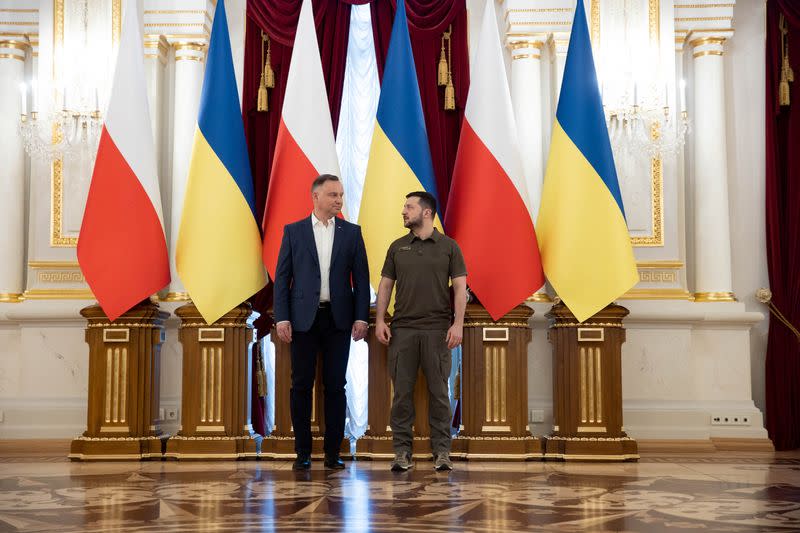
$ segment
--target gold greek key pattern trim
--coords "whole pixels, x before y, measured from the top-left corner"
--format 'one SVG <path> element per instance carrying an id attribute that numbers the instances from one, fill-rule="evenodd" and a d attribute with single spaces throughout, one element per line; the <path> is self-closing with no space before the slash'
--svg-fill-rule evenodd
<path id="1" fill-rule="evenodd" d="M 509 22 L 507 27 L 524 26 L 571 26 L 573 22 L 561 21 L 516 21 L 514 22 Z"/>
<path id="2" fill-rule="evenodd" d="M 170 437 L 170 440 L 200 441 L 227 440 L 235 441 L 236 440 L 252 440 L 255 438 L 249 435 L 233 436 L 192 436 L 177 435 Z M 294 440 L 294 437 L 286 437 L 281 440 Z M 200 455 L 197 457 L 208 457 L 205 455 Z M 275 437 L 268 437 L 274 439 L 278 439 Z M 321 437 L 317 439 L 321 439 Z"/>
<path id="3" fill-rule="evenodd" d="M 507 20 L 510 14 L 523 13 L 570 13 L 574 12 L 574 8 L 517 8 L 513 9 L 508 9 L 505 14 L 505 19 Z"/>
<path id="4" fill-rule="evenodd" d="M 616 442 L 635 441 L 635 439 L 628 437 L 577 437 L 555 436 L 547 436 L 546 439 L 556 441 L 588 442 Z"/>
<path id="5" fill-rule="evenodd" d="M 89 437 L 81 435 L 74 438 L 73 440 L 93 442 L 110 442 L 133 441 L 139 441 L 162 440 L 162 436 L 119 437 Z M 176 437 L 169 437 L 172 438 L 178 438 Z"/>
<path id="6" fill-rule="evenodd" d="M 13 54 L 0 54 L 0 59 L 15 59 L 20 61 L 24 62 L 26 57 Z"/>
<path id="7" fill-rule="evenodd" d="M 0 293 L 0 303 L 20 303 L 24 301 L 23 294 L 19 293 Z"/>
<path id="8" fill-rule="evenodd" d="M 644 282 L 661 283 L 678 283 L 678 274 L 674 271 L 658 271 L 646 270 L 639 272 L 640 281 Z"/>
<path id="9" fill-rule="evenodd" d="M 693 58 L 697 58 L 705 56 L 723 56 L 724 52 L 723 51 L 715 50 L 704 50 L 706 51 L 702 51 L 693 53 Z"/>
<path id="10" fill-rule="evenodd" d="M 47 283 L 83 283 L 85 279 L 81 271 L 37 271 L 37 278 L 40 282 Z"/>
<path id="11" fill-rule="evenodd" d="M 695 302 L 733 302 L 737 301 L 733 292 L 698 292 L 694 294 L 694 298 Z"/>

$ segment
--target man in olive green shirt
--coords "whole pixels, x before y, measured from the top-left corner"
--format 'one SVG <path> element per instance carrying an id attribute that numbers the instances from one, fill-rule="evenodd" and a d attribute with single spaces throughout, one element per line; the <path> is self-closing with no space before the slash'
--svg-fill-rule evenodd
<path id="1" fill-rule="evenodd" d="M 376 312 L 376 334 L 379 341 L 389 346 L 388 368 L 394 385 L 394 395 L 390 417 L 395 455 L 392 471 L 406 471 L 414 465 L 411 460 L 413 437 L 412 425 L 415 416 L 413 396 L 418 370 L 421 366 L 428 384 L 430 437 L 435 470 L 452 470 L 449 456 L 451 441 L 450 426 L 451 422 L 448 383 L 451 367 L 451 350 L 461 344 L 466 303 L 466 268 L 461 251 L 457 243 L 434 228 L 433 221 L 436 214 L 436 199 L 427 192 L 413 192 L 407 195 L 402 213 L 405 227 L 411 231 L 390 245 L 382 271 L 377 297 Z M 394 311 L 390 330 L 384 319 L 395 281 L 397 285 Z M 455 318 L 451 310 L 450 282 L 455 292 Z"/>

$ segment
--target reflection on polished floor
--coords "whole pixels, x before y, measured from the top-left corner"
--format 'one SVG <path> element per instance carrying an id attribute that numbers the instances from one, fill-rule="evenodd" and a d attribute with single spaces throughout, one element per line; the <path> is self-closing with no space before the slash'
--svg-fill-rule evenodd
<path id="1" fill-rule="evenodd" d="M 604 464 L 456 462 L 453 473 L 435 473 L 430 462 L 418 461 L 414 470 L 401 474 L 391 473 L 387 462 L 348 462 L 345 471 L 326 471 L 317 460 L 310 472 L 294 473 L 290 461 L 70 463 L 63 455 L 7 452 L 0 446 L 0 531 L 241 531 L 632 531 L 653 532 L 690 530 L 736 532 L 800 531 L 800 453 L 767 453 L 721 452 L 713 454 L 644 455 L 639 463 Z"/>

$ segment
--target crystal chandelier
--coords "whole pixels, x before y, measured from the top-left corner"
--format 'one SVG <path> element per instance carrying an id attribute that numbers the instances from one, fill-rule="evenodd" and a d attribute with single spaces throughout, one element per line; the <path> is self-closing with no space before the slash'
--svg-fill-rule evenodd
<path id="1" fill-rule="evenodd" d="M 95 97 L 95 109 L 91 110 L 83 107 L 67 109 L 66 99 L 62 98 L 62 110 L 49 112 L 42 116 L 36 110 L 36 98 L 34 94 L 30 113 L 26 112 L 27 89 L 22 87 L 23 112 L 19 122 L 19 133 L 26 151 L 31 157 L 45 162 L 50 162 L 68 157 L 76 157 L 93 159 L 96 153 L 103 124 L 102 117 L 97 105 L 97 97 Z"/>
<path id="2" fill-rule="evenodd" d="M 690 123 L 685 106 L 685 82 L 681 80 L 681 109 L 676 120 L 669 105 L 667 88 L 659 95 L 651 94 L 640 103 L 637 97 L 637 88 L 634 84 L 632 101 L 628 90 L 624 92 L 615 104 L 604 105 L 605 117 L 613 152 L 618 159 L 660 159 L 677 155 L 685 143 L 686 136 L 690 130 Z"/>
<path id="3" fill-rule="evenodd" d="M 95 40 L 103 27 L 92 13 L 89 0 L 71 0 L 65 4 L 65 16 L 63 24 L 71 31 L 63 30 L 63 41 L 54 43 L 54 62 L 60 67 L 52 82 L 52 91 L 43 91 L 54 96 L 43 103 L 44 112 L 39 112 L 36 79 L 29 85 L 21 85 L 22 112 L 19 122 L 18 129 L 26 151 L 32 158 L 47 162 L 68 158 L 76 158 L 93 163 L 103 126 L 102 116 L 100 112 L 99 88 L 103 83 L 103 72 L 109 52 Z M 26 107 L 30 96 L 30 113 Z"/>

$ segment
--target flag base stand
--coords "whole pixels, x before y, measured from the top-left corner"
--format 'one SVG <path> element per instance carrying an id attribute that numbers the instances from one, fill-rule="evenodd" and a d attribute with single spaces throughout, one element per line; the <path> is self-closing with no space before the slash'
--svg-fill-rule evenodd
<path id="1" fill-rule="evenodd" d="M 137 460 L 161 457 L 164 438 L 158 421 L 160 374 L 160 351 L 164 338 L 164 321 L 169 313 L 159 311 L 158 305 L 147 299 L 134 307 L 111 323 L 100 306 L 94 305 L 81 310 L 81 315 L 87 319 L 85 338 L 89 348 L 89 371 L 87 421 L 87 430 L 71 442 L 69 459 L 81 461 L 100 460 Z"/>
<path id="2" fill-rule="evenodd" d="M 626 434 L 623 428 L 622 400 L 621 349 L 626 337 L 622 319 L 628 314 L 627 308 L 611 304 L 581 324 L 563 303 L 557 303 L 545 316 L 550 319 L 549 339 L 553 347 L 553 374 L 554 430 L 543 442 L 544 459 L 587 461 L 630 461 L 639 459 L 637 442 Z"/>
<path id="3" fill-rule="evenodd" d="M 207 324 L 193 303 L 189 303 L 177 309 L 176 314 L 181 320 L 179 339 L 183 348 L 182 408 L 180 431 L 167 442 L 165 457 L 172 459 L 239 459 L 257 456 L 258 438 L 251 427 L 251 360 L 255 334 L 253 322 L 259 316 L 246 302 L 231 310 L 212 324 Z"/>

